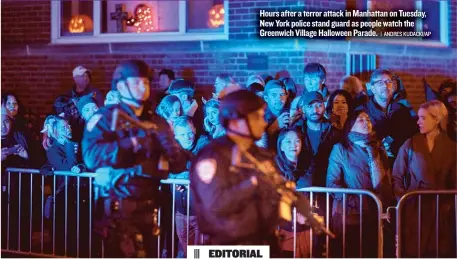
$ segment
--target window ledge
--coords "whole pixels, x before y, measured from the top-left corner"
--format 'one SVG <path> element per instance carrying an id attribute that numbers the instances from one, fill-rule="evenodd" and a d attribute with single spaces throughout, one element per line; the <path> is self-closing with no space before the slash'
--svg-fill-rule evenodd
<path id="1" fill-rule="evenodd" d="M 53 40 L 51 44 L 83 44 L 106 43 L 119 43 L 142 42 L 160 42 L 183 41 L 205 41 L 224 40 L 228 40 L 229 38 L 228 34 L 222 33 L 189 33 L 183 34 L 175 32 L 159 32 L 161 33 L 145 34 L 136 34 L 132 33 L 124 34 L 103 34 L 96 36 L 85 36 L 63 37 L 58 38 Z"/>

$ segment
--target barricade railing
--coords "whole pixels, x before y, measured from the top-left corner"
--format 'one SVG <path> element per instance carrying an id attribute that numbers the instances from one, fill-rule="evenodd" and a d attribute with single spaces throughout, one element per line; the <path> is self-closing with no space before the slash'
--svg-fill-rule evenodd
<path id="1" fill-rule="evenodd" d="M 94 240 L 93 225 L 94 192 L 95 188 L 92 179 L 98 174 L 89 172 L 79 173 L 74 173 L 67 171 L 54 171 L 50 174 L 41 174 L 38 169 L 15 168 L 8 168 L 4 171 L 7 175 L 6 183 L 2 183 L 2 209 L 7 216 L 2 218 L 2 234 L 2 252 L 20 255 L 26 255 L 40 257 L 104 257 L 104 243 L 100 240 Z M 175 235 L 176 220 L 175 222 L 177 186 L 183 186 L 189 190 L 189 180 L 181 179 L 167 179 L 161 181 L 161 188 L 165 185 L 169 185 L 172 191 L 171 210 L 171 240 L 171 255 L 174 259 L 177 245 Z M 190 192 L 187 190 L 186 205 L 186 243 L 189 244 L 190 226 Z M 162 257 L 162 249 L 166 244 L 160 234 L 157 240 L 158 258 Z M 167 222 L 162 220 L 163 208 L 159 207 L 159 227 L 162 222 Z M 196 245 L 203 243 L 203 235 L 199 235 L 199 242 L 191 242 Z M 186 247 L 182 247 L 183 251 L 186 254 Z"/>
<path id="2" fill-rule="evenodd" d="M 408 245 L 404 245 L 403 234 L 409 232 L 409 240 L 417 239 L 417 257 L 457 257 L 457 190 L 420 190 L 409 192 L 402 196 L 396 207 L 397 216 L 396 214 L 397 254 L 397 258 L 408 257 L 414 257 L 416 254 L 402 253 Z M 434 240 L 428 235 L 429 242 L 436 242 L 431 244 L 436 249 L 429 250 L 429 244 L 423 244 L 422 231 L 423 227 L 434 230 L 435 236 Z M 449 251 L 444 252 L 440 251 L 441 239 L 448 238 L 447 242 L 454 242 L 453 244 L 449 243 Z M 417 220 L 417 226 L 408 226 L 404 221 L 404 216 L 407 216 L 408 224 Z M 449 224 L 443 230 L 442 224 Z M 447 233 L 440 233 L 442 230 L 447 231 Z M 426 219 L 423 219 L 423 214 L 426 214 Z M 410 211 L 403 211 L 409 207 Z M 416 238 L 412 233 L 418 234 Z M 422 248 L 426 249 L 429 251 L 422 251 Z M 415 214 L 417 218 L 414 218 L 414 212 Z"/>
<path id="3" fill-rule="evenodd" d="M 379 258 L 383 257 L 383 252 L 382 219 L 384 218 L 382 204 L 378 197 L 370 191 L 358 189 L 335 188 L 313 187 L 312 187 L 298 189 L 297 191 L 307 194 L 312 207 L 320 206 L 318 199 L 323 197 L 317 197 L 321 194 L 325 194 L 325 207 L 324 211 L 325 215 L 319 215 L 324 217 L 326 228 L 333 231 L 336 226 L 332 226 L 330 222 L 333 204 L 331 204 L 334 195 L 338 194 L 342 194 L 342 233 L 343 237 L 341 238 L 342 244 L 342 249 L 341 254 L 337 257 L 346 257 L 346 246 L 347 210 L 347 205 L 348 195 L 356 195 L 359 201 L 359 246 L 359 254 L 362 258 L 363 240 L 363 217 L 365 216 L 363 197 L 368 197 L 375 202 L 377 210 L 376 212 L 370 212 L 372 216 L 377 218 L 376 222 L 377 234 L 377 257 Z M 293 224 L 294 238 L 293 248 L 294 258 L 296 258 L 297 254 L 296 247 L 297 249 L 297 222 L 296 211 L 294 210 Z M 329 236 L 326 236 L 325 241 L 325 255 L 328 259 L 330 255 L 331 249 Z M 310 232 L 310 249 L 309 256 L 313 258 L 313 248 L 314 246 L 312 229 Z M 316 255 L 320 257 L 322 255 Z"/>
<path id="4" fill-rule="evenodd" d="M 92 173 L 81 173 L 77 174 L 66 171 L 55 171 L 50 175 L 41 174 L 38 169 L 7 168 L 5 172 L 7 177 L 6 183 L 2 183 L 2 211 L 6 211 L 6 217 L 2 217 L 2 228 L 7 230 L 2 232 L 2 252 L 14 253 L 23 255 L 27 254 L 32 256 L 61 257 L 73 256 L 80 257 L 92 257 L 92 209 L 93 205 L 92 188 L 92 178 L 96 175 Z M 72 238 L 74 242 L 69 242 L 68 238 Z M 81 191 L 82 186 L 86 191 Z"/>
<path id="5" fill-rule="evenodd" d="M 175 254 L 176 240 L 174 233 L 175 233 L 175 229 L 181 233 L 182 229 L 177 230 L 179 224 L 176 224 L 176 220 L 178 220 L 176 216 L 177 212 L 176 203 L 176 198 L 177 192 L 183 192 L 182 186 L 187 189 L 185 200 L 186 204 L 186 219 L 185 223 L 186 235 L 186 243 L 188 246 L 190 241 L 192 241 L 190 245 L 200 245 L 204 244 L 204 236 L 198 231 L 198 227 L 194 225 L 191 226 L 190 213 L 190 189 L 189 187 L 190 181 L 185 179 L 166 179 L 161 181 L 162 186 L 165 185 L 170 185 L 172 193 L 172 218 L 171 231 L 172 235 L 171 240 L 171 247 L 172 249 L 171 254 L 171 258 L 175 258 Z M 191 238 L 189 233 L 191 232 L 195 235 L 199 234 L 198 235 L 198 241 L 195 243 L 196 237 Z M 181 246 L 181 249 L 183 249 L 184 256 L 186 257 L 187 251 L 187 246 L 185 247 Z M 161 241 L 159 236 L 158 245 L 158 251 L 161 251 Z M 161 222 L 160 217 L 162 214 L 162 207 L 159 210 L 159 222 Z M 178 232 L 178 242 L 180 242 L 180 235 Z M 182 187 L 178 190 L 178 186 Z M 181 228 L 182 226 L 180 223 L 179 225 Z M 193 227 L 192 231 L 189 230 Z M 161 257 L 160 255 L 157 257 Z"/>
<path id="6" fill-rule="evenodd" d="M 50 175 L 40 174 L 39 170 L 34 169 L 6 168 L 7 178 L 6 183 L 2 182 L 2 209 L 3 213 L 2 220 L 2 252 L 24 255 L 48 257 L 104 257 L 102 241 L 94 237 L 93 230 L 94 187 L 91 182 L 97 173 L 81 173 L 77 174 L 66 171 L 55 171 Z M 333 231 L 335 227 L 331 225 L 332 211 L 332 200 L 335 195 L 342 195 L 342 257 L 346 257 L 347 246 L 346 229 L 348 196 L 355 197 L 358 201 L 359 215 L 359 240 L 363 240 L 363 230 L 365 197 L 372 201 L 377 211 L 371 211 L 370 215 L 376 217 L 377 239 L 377 257 L 383 257 L 382 219 L 386 218 L 380 200 L 370 191 L 355 189 L 312 187 L 297 190 L 307 195 L 313 207 L 321 206 L 324 197 L 324 218 L 326 227 Z M 439 223 L 440 203 L 441 196 L 454 196 L 453 202 L 455 225 L 454 234 L 457 234 L 457 191 L 429 191 L 410 192 L 401 198 L 396 208 L 398 245 L 397 256 L 402 257 L 402 224 L 401 219 L 404 207 L 408 200 L 414 196 L 418 196 L 420 210 L 423 195 L 436 195 L 436 205 L 437 216 L 435 222 L 438 230 Z M 170 186 L 171 204 L 171 249 L 169 253 L 174 259 L 177 242 L 174 234 L 176 229 L 176 197 L 179 191 L 177 186 L 183 186 L 189 190 L 189 180 L 179 179 L 167 179 L 161 181 L 161 187 Z M 190 235 L 192 226 L 190 219 L 190 194 L 188 190 L 185 197 L 186 209 L 185 221 L 186 243 L 196 245 L 205 243 L 204 235 L 198 234 L 198 241 L 192 241 Z M 294 212 L 293 223 L 293 254 L 297 256 L 297 216 Z M 162 257 L 162 248 L 166 245 L 161 234 L 157 239 L 158 257 Z M 330 257 L 330 238 L 325 237 L 325 256 Z M 310 230 L 310 256 L 313 256 L 313 245 L 315 236 Z M 159 208 L 159 224 L 163 223 L 164 208 Z M 435 241 L 438 248 L 439 233 L 437 230 Z M 362 244 L 359 244 L 359 255 L 362 255 Z M 187 247 L 182 247 L 184 254 Z M 419 230 L 421 222 L 419 213 Z M 63 189 L 59 188 L 63 184 Z"/>

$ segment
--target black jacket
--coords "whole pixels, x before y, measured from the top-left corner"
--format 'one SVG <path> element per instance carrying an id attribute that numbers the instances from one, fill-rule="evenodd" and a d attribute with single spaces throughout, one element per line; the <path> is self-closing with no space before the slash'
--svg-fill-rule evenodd
<path id="1" fill-rule="evenodd" d="M 412 108 L 402 94 L 398 94 L 392 99 L 385 112 L 380 105 L 376 103 L 374 96 L 371 96 L 367 103 L 357 108 L 358 109 L 364 109 L 367 111 L 373 125 L 373 127 L 379 140 L 382 140 L 388 136 L 390 136 L 393 140 L 391 146 L 391 150 L 395 157 L 404 142 L 418 132 L 417 122 L 417 118 L 413 112 Z"/>
<path id="2" fill-rule="evenodd" d="M 304 138 L 302 148 L 299 159 L 299 167 L 304 169 L 302 174 L 299 178 L 297 184 L 297 188 L 301 188 L 315 186 L 325 187 L 326 181 L 327 169 L 329 161 L 329 157 L 334 145 L 340 141 L 341 137 L 341 131 L 328 122 L 323 122 L 321 136 L 319 143 L 318 149 L 316 154 L 313 153 L 311 142 L 307 133 L 307 126 L 306 121 L 302 121 L 302 125 L 296 125 L 296 127 L 300 128 L 304 135 Z"/>
<path id="3" fill-rule="evenodd" d="M 204 233 L 209 235 L 213 244 L 224 245 L 263 245 L 265 240 L 273 234 L 276 226 L 279 222 L 278 211 L 279 196 L 274 187 L 265 180 L 265 175 L 256 169 L 244 156 L 240 156 L 240 162 L 248 167 L 232 166 L 232 160 L 233 148 L 237 146 L 227 135 L 214 140 L 200 151 L 192 164 L 190 172 L 191 188 L 194 199 L 193 205 L 195 209 L 199 228 Z M 274 168 L 273 154 L 254 145 L 249 148 L 248 152 L 263 164 Z M 253 185 L 250 179 L 254 174 L 260 180 L 257 186 Z M 279 174 L 276 168 L 274 174 Z"/>
<path id="4" fill-rule="evenodd" d="M 135 197 L 141 199 L 152 199 L 156 194 L 160 179 L 166 178 L 168 171 L 158 170 L 161 154 L 168 162 L 170 171 L 175 172 L 183 172 L 186 168 L 186 163 L 188 156 L 187 152 L 182 149 L 175 140 L 172 132 L 166 121 L 153 113 L 148 107 L 144 107 L 143 112 L 140 117 L 136 116 L 132 110 L 128 105 L 121 103 L 121 104 L 104 107 L 97 111 L 86 124 L 82 145 L 83 158 L 86 165 L 89 169 L 95 170 L 102 167 L 111 167 L 115 169 L 128 169 L 118 178 L 114 178 L 111 185 L 116 187 L 109 192 L 115 196 L 124 195 L 128 197 Z M 119 126 L 116 131 L 111 130 L 113 115 L 113 111 L 117 108 L 126 113 L 132 118 L 144 122 L 152 122 L 158 128 L 149 134 L 142 130 L 120 119 Z M 134 145 L 131 138 L 136 137 L 141 147 L 136 153 L 134 150 Z"/>
<path id="5" fill-rule="evenodd" d="M 75 142 L 69 141 L 64 145 L 59 144 L 55 139 L 54 142 L 50 148 L 46 152 L 47 157 L 50 164 L 54 170 L 61 171 L 70 171 L 73 166 L 77 165 L 81 168 L 81 172 L 85 171 L 85 166 L 81 163 L 81 157 L 78 158 L 78 154 L 75 154 L 74 150 Z"/>
<path id="6" fill-rule="evenodd" d="M 30 160 L 31 153 L 30 155 L 26 137 L 25 136 L 22 132 L 11 132 L 10 134 L 1 140 L 1 148 L 11 148 L 18 144 L 23 146 L 27 152 Z M 29 163 L 29 161 L 28 160 L 23 158 L 18 155 L 10 155 L 1 163 L 2 165 L 2 174 L 4 174 L 3 170 L 8 167 L 12 167 L 21 168 L 28 167 Z"/>
<path id="7" fill-rule="evenodd" d="M 276 154 L 275 161 L 279 169 L 282 174 L 287 180 L 295 182 L 297 184 L 298 180 L 304 175 L 304 170 L 293 164 L 285 159 L 281 158 L 281 156 Z M 293 232 L 293 222 L 282 222 L 280 225 L 281 229 L 291 232 Z M 297 232 L 305 231 L 305 230 L 309 229 L 309 227 L 305 225 L 300 225 L 297 221 Z M 298 188 L 307 187 L 305 186 L 298 186 Z"/>

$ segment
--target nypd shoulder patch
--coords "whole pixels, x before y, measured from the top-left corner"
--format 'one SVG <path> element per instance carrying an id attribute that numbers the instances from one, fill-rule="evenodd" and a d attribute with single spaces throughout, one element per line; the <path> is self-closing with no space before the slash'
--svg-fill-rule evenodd
<path id="1" fill-rule="evenodd" d="M 102 115 L 100 114 L 94 114 L 89 120 L 87 123 L 86 127 L 89 133 L 90 132 L 91 132 L 95 126 L 102 117 Z"/>
<path id="2" fill-rule="evenodd" d="M 198 177 L 203 183 L 207 184 L 211 183 L 211 182 L 213 178 L 216 173 L 217 164 L 215 159 L 203 159 L 197 163 L 196 168 L 197 173 Z"/>

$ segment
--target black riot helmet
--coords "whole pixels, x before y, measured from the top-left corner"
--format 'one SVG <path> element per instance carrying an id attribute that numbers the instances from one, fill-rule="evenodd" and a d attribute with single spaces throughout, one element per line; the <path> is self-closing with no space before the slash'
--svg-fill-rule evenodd
<path id="1" fill-rule="evenodd" d="M 264 100 L 251 91 L 245 89 L 241 89 L 228 94 L 220 100 L 219 115 L 219 119 L 221 123 L 226 130 L 241 136 L 241 134 L 237 132 L 234 132 L 228 129 L 228 124 L 230 120 L 246 119 L 247 115 L 265 107 L 265 103 Z M 242 136 L 246 137 L 253 138 L 252 134 L 252 130 L 249 125 L 250 136 L 242 135 Z"/>
<path id="2" fill-rule="evenodd" d="M 112 85 L 112 90 L 117 90 L 117 83 L 120 81 L 125 80 L 129 77 L 147 77 L 150 81 L 152 77 L 152 72 L 148 65 L 144 61 L 140 60 L 128 60 L 120 63 L 116 68 L 113 74 Z M 123 95 L 123 98 L 128 99 L 135 102 L 140 103 L 141 101 L 131 98 L 125 98 Z M 133 97 L 130 87 L 127 84 L 127 88 L 131 97 Z"/>

